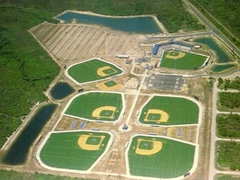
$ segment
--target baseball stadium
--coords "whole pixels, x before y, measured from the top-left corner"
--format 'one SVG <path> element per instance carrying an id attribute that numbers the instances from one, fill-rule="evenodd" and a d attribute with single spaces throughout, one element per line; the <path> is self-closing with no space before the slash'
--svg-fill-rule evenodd
<path id="1" fill-rule="evenodd" d="M 185 43 L 175 41 L 165 42 L 167 43 L 156 44 L 151 54 L 155 57 L 159 57 L 160 58 L 158 67 L 161 67 L 174 69 L 183 70 L 196 70 L 201 68 L 205 66 L 208 62 L 210 57 L 209 56 L 193 52 L 192 50 L 194 47 L 193 45 Z"/>
<path id="2" fill-rule="evenodd" d="M 193 168 L 195 153 L 195 145 L 174 140 L 163 137 L 145 136 L 141 135 L 137 135 L 132 138 L 128 150 L 127 154 L 128 158 L 129 174 L 136 176 L 140 176 L 162 178 L 171 178 L 182 177 L 186 174 Z"/>
<path id="3" fill-rule="evenodd" d="M 88 93 L 81 94 L 71 100 L 64 114 L 68 116 L 79 118 L 87 120 L 94 120 L 111 121 L 115 121 L 119 119 L 121 113 L 124 108 L 124 98 L 122 94 L 118 93 L 96 92 L 86 92 Z"/>
<path id="4" fill-rule="evenodd" d="M 167 125 L 173 125 L 192 124 L 198 124 L 199 109 L 198 105 L 191 100 L 182 97 L 160 96 L 154 96 L 149 99 L 149 101 L 142 107 L 139 118 L 139 122 L 143 124 Z"/>
<path id="5" fill-rule="evenodd" d="M 112 77 L 123 73 L 123 71 L 115 65 L 105 61 L 98 59 L 91 59 L 75 64 L 74 64 L 69 67 L 68 68 L 66 72 L 67 73 L 66 75 L 76 83 L 78 84 L 81 83 L 86 83 L 90 82 L 104 79 Z"/>

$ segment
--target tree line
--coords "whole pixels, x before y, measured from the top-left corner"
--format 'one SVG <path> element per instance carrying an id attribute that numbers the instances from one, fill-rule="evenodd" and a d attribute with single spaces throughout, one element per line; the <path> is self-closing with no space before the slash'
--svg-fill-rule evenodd
<path id="1" fill-rule="evenodd" d="M 231 170 L 240 170 L 240 150 L 239 152 L 240 147 L 240 143 L 228 141 L 217 141 L 217 161 L 218 166 L 222 167 L 223 168 L 228 168 Z"/>
<path id="2" fill-rule="evenodd" d="M 219 95 L 219 101 L 222 107 L 223 106 L 231 109 L 235 108 L 239 108 L 240 104 L 240 93 L 223 92 L 221 92 L 217 95 Z"/>
<path id="3" fill-rule="evenodd" d="M 218 78 L 218 87 L 221 89 L 227 90 L 228 89 L 233 89 L 240 90 L 240 77 L 238 76 L 236 76 L 234 80 L 230 81 L 232 80 L 226 79 Z"/>
<path id="4" fill-rule="evenodd" d="M 240 39 L 239 41 L 240 33 L 240 22 L 238 19 L 240 12 L 240 1 L 238 0 L 210 0 L 212 1 L 206 0 L 190 0 L 193 4 L 195 6 L 216 26 L 219 30 L 233 42 L 236 46 L 240 47 Z M 224 28 L 209 15 L 208 14 L 202 7 L 203 7 L 225 26 L 226 28 L 232 32 L 235 36 L 233 36 L 227 32 Z"/>
<path id="5" fill-rule="evenodd" d="M 231 114 L 219 114 L 217 117 L 217 134 L 221 137 L 236 138 L 240 138 L 240 115 L 236 114 L 235 114 L 229 113 Z"/>

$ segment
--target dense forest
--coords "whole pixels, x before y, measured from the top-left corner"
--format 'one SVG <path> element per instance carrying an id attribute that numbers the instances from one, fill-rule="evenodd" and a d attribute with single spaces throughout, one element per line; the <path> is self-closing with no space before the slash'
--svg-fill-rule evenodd
<path id="1" fill-rule="evenodd" d="M 240 9 L 240 1 L 238 0 L 210 0 L 212 1 L 206 0 L 188 0 L 195 6 L 223 33 L 226 36 L 239 47 L 240 47 L 240 38 L 239 40 L 240 34 L 240 23 L 239 19 Z M 216 21 L 216 19 L 222 23 L 227 29 L 231 31 L 232 35 L 224 29 L 224 27 Z M 207 14 L 208 11 L 211 15 Z M 214 18 L 211 16 L 213 14 Z"/>
<path id="2" fill-rule="evenodd" d="M 231 109 L 235 108 L 239 108 L 240 106 L 240 93 L 223 92 L 221 92 L 217 95 L 219 95 L 219 101 L 221 106 L 226 107 Z"/>
<path id="3" fill-rule="evenodd" d="M 140 15 L 147 14 L 156 15 L 161 22 L 165 25 L 169 32 L 175 32 L 181 29 L 188 30 L 198 30 L 206 28 L 199 23 L 197 19 L 193 16 L 189 14 L 182 0 L 130 0 L 132 1 L 126 0 L 71 0 L 44 0 L 40 1 L 22 0 L 4 0 L 7 2 L 15 5 L 19 7 L 29 8 L 40 11 L 45 14 L 49 17 L 52 17 L 63 11 L 68 9 L 73 10 L 90 11 L 101 14 L 108 15 L 124 16 L 133 15 Z"/>
<path id="4" fill-rule="evenodd" d="M 43 93 L 47 88 L 59 71 L 59 67 L 41 47 L 31 35 L 26 31 L 30 28 L 44 21 L 58 23 L 52 17 L 68 9 L 73 10 L 92 11 L 96 13 L 114 15 L 126 15 L 155 14 L 161 20 L 170 32 L 175 32 L 181 29 L 195 30 L 203 28 L 203 25 L 199 25 L 197 20 L 187 12 L 184 5 L 181 0 L 130 0 L 132 1 L 124 0 L 119 1 L 113 0 L 43 0 L 39 1 L 27 0 L 0 0 L 0 62 L 0 68 L 1 72 L 0 79 L 0 91 L 1 95 L 0 108 L 0 148 L 6 140 L 6 139 L 19 125 L 24 117 L 30 112 L 30 108 L 39 101 L 41 102 L 47 100 Z"/>
<path id="5" fill-rule="evenodd" d="M 221 89 L 227 90 L 228 89 L 233 89 L 240 90 L 240 80 L 239 76 L 235 77 L 235 80 L 230 81 L 229 79 L 222 80 L 224 79 L 220 78 L 218 80 L 218 87 Z"/>
<path id="6" fill-rule="evenodd" d="M 217 141 L 217 161 L 218 166 L 225 168 L 229 168 L 232 170 L 240 170 L 240 153 L 239 151 L 240 147 L 240 143 L 238 143 L 230 141 Z"/>
<path id="7" fill-rule="evenodd" d="M 8 6 L 1 4 L 0 11 L 1 16 L 0 17 L 0 68 L 1 73 L 0 76 L 0 94 L 1 92 L 0 111 L 1 118 L 0 125 L 0 146 L 2 146 L 5 141 L 7 136 L 11 135 L 12 131 L 16 129 L 22 121 L 20 120 L 30 112 L 30 108 L 39 101 L 42 102 L 48 100 L 43 93 L 48 87 L 51 82 L 58 73 L 60 68 L 58 66 L 27 31 L 31 27 L 48 19 L 40 12 L 30 9 L 19 7 Z"/>
<path id="8" fill-rule="evenodd" d="M 36 174 L 29 173 L 25 173 L 13 171 L 9 171 L 5 170 L 1 169 L 3 170 L 0 170 L 0 179 L 3 180 L 95 180 L 97 179 L 83 178 L 75 178 L 64 176 L 55 176 L 50 174 L 46 174 L 34 173 Z"/>
<path id="9" fill-rule="evenodd" d="M 217 119 L 217 134 L 221 137 L 236 138 L 240 138 L 240 115 L 236 114 L 218 114 Z"/>

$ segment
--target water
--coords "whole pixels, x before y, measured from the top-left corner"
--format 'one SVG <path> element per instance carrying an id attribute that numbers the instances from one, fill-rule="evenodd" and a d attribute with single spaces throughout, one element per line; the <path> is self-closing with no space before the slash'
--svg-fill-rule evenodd
<path id="1" fill-rule="evenodd" d="M 223 51 L 213 39 L 209 38 L 198 38 L 200 39 L 196 39 L 193 41 L 200 43 L 205 44 L 211 49 L 215 51 L 218 57 L 217 60 L 218 63 L 223 63 L 230 62 L 231 60 L 231 59 L 227 53 Z"/>
<path id="2" fill-rule="evenodd" d="M 64 82 L 60 82 L 56 84 L 52 89 L 50 93 L 51 93 L 51 95 L 54 99 L 58 99 L 58 100 L 62 99 L 66 97 L 75 91 L 74 90 L 69 84 L 68 84 Z"/>
<path id="3" fill-rule="evenodd" d="M 34 141 L 37 137 L 46 123 L 50 118 L 57 106 L 58 105 L 52 104 L 43 107 L 38 111 L 30 121 L 29 123 L 17 138 L 10 148 L 6 155 L 5 156 L 2 161 L 4 164 L 15 165 L 21 164 L 25 162 L 26 161 L 29 150 L 32 145 Z"/>
<path id="4" fill-rule="evenodd" d="M 72 23 L 73 19 L 76 19 L 76 23 L 93 24 L 94 24 L 107 27 L 116 30 L 130 33 L 132 32 L 140 34 L 150 34 L 154 33 L 155 34 L 162 33 L 162 31 L 156 22 L 153 17 L 147 16 L 149 17 L 140 17 L 118 18 L 106 17 L 90 15 L 71 12 L 67 12 L 57 17 L 59 19 L 65 21 L 65 23 Z"/>
<path id="5" fill-rule="evenodd" d="M 212 71 L 216 72 L 220 72 L 233 67 L 236 65 L 232 64 L 228 64 L 226 65 L 215 65 L 212 69 Z"/>

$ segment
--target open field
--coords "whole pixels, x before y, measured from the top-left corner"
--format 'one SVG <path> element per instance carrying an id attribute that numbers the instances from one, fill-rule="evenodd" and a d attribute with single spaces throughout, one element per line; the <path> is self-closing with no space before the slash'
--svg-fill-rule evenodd
<path id="1" fill-rule="evenodd" d="M 107 147 L 110 136 L 108 133 L 99 133 L 83 131 L 78 132 L 53 133 L 52 133 L 46 143 L 41 150 L 40 154 L 40 158 L 43 163 L 48 166 L 52 167 L 72 169 L 79 170 L 86 170 L 90 168 L 93 164 L 101 155 Z"/>
<path id="2" fill-rule="evenodd" d="M 194 158 L 195 146 L 163 138 L 155 137 L 137 136 L 133 137 L 128 153 L 129 162 L 130 174 L 140 176 L 154 177 L 163 178 L 171 178 L 180 176 L 185 174 L 190 171 L 193 165 Z M 163 145 L 160 149 L 158 145 L 154 147 L 154 143 L 159 143 Z M 140 150 L 145 152 L 145 154 L 137 152 Z"/>
<path id="3" fill-rule="evenodd" d="M 157 96 L 153 96 L 150 100 L 143 108 L 140 115 L 139 120 L 141 123 L 148 124 L 173 125 L 184 124 L 194 124 L 198 123 L 199 108 L 198 105 L 188 99 L 177 97 Z"/>
<path id="4" fill-rule="evenodd" d="M 202 66 L 206 60 L 208 58 L 205 56 L 203 56 L 195 54 L 188 52 L 181 51 L 177 50 L 166 50 L 163 55 L 162 61 L 160 65 L 160 67 L 173 68 L 173 69 L 188 70 L 196 69 Z"/>
<path id="5" fill-rule="evenodd" d="M 114 121 L 118 119 L 123 107 L 122 96 L 121 94 L 115 93 L 107 93 L 93 92 L 89 92 L 91 93 L 86 93 L 79 96 L 73 99 L 73 100 L 65 112 L 66 115 L 71 115 L 90 120 L 97 120 Z"/>
<path id="6" fill-rule="evenodd" d="M 123 71 L 112 64 L 96 59 L 93 59 L 91 60 L 76 64 L 68 68 L 67 72 L 71 77 L 72 78 L 79 83 L 81 83 L 93 81 L 103 79 L 117 75 L 121 74 Z"/>

